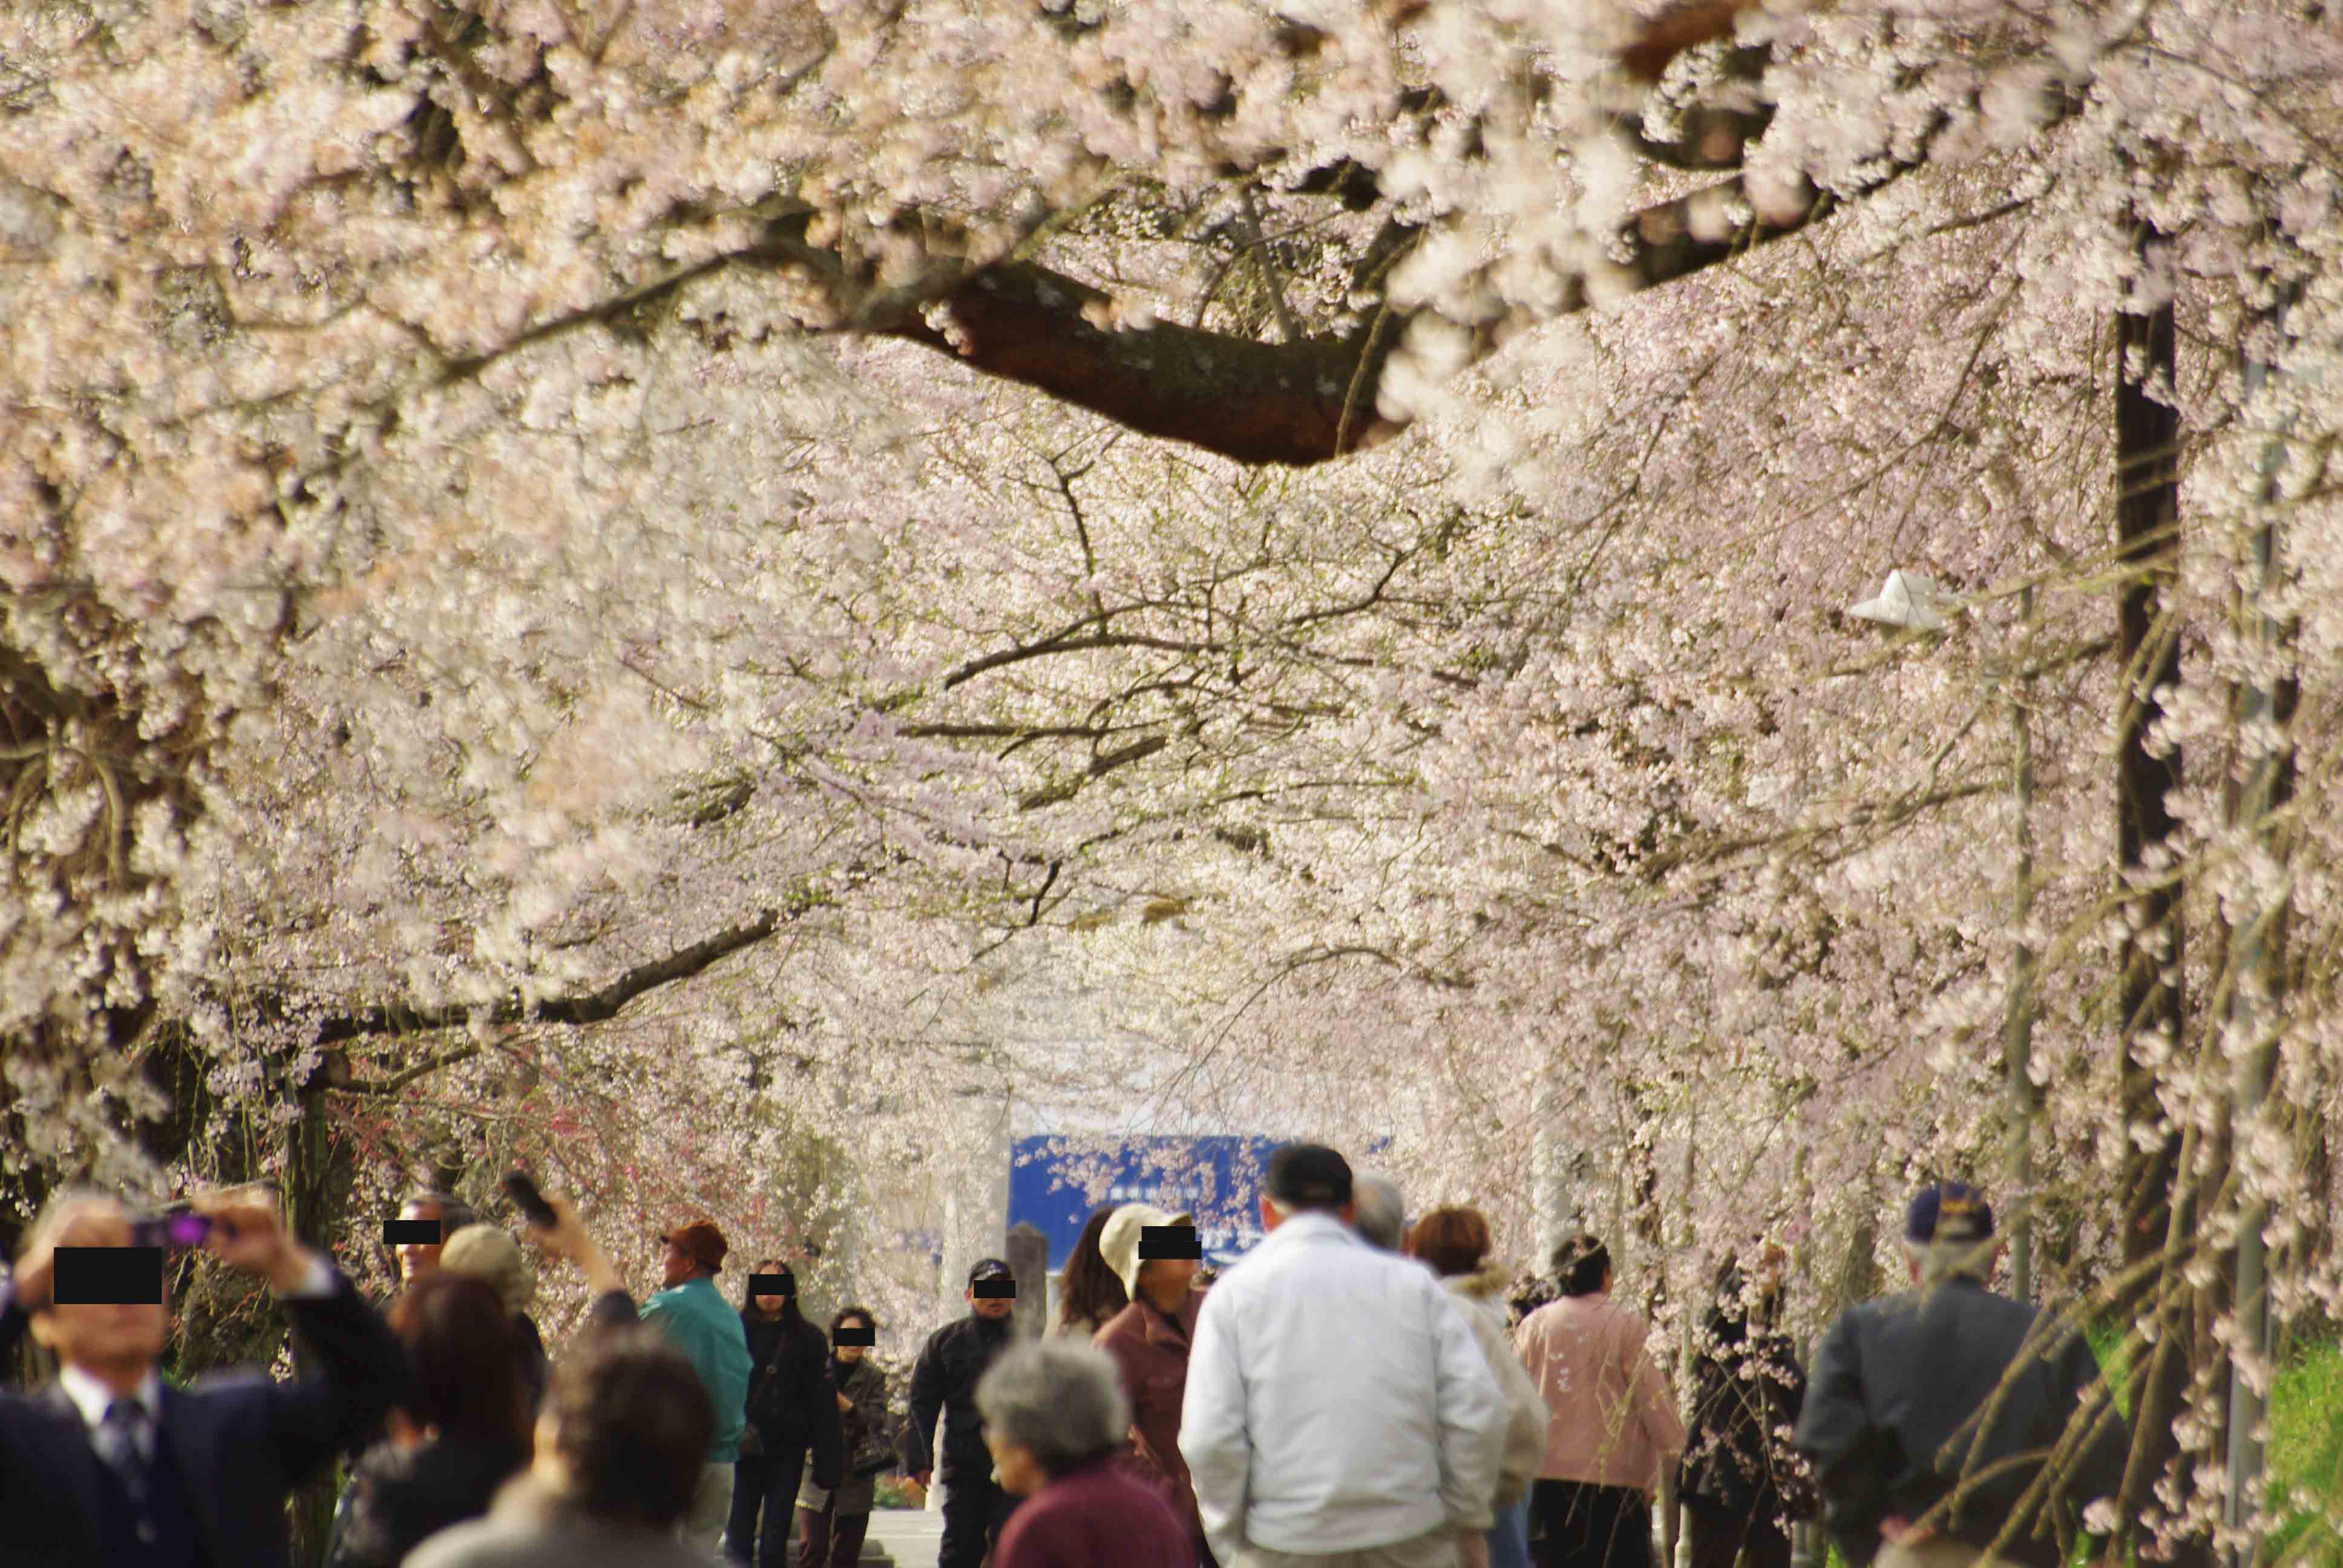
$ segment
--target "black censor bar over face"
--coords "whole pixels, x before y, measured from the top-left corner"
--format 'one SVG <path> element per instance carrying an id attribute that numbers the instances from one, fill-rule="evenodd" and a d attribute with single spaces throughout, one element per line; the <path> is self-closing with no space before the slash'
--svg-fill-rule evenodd
<path id="1" fill-rule="evenodd" d="M 969 1288 L 971 1295 L 977 1299 L 1014 1299 L 1017 1293 L 1017 1283 L 1013 1278 L 997 1278 L 973 1282 Z"/>
<path id="2" fill-rule="evenodd" d="M 798 1292 L 793 1274 L 785 1271 L 777 1273 L 752 1273 L 749 1277 L 749 1292 L 751 1296 L 793 1296 Z"/>
<path id="3" fill-rule="evenodd" d="M 164 1301 L 164 1249 L 158 1245 L 123 1247 L 59 1247 L 55 1250 L 51 1297 L 56 1305 L 159 1304 Z"/>
<path id="4" fill-rule="evenodd" d="M 1200 1234 L 1193 1226 L 1185 1225 L 1141 1226 L 1138 1247 L 1138 1258 L 1142 1261 L 1163 1259 L 1201 1259 L 1203 1255 Z"/>
<path id="5" fill-rule="evenodd" d="M 853 1346 L 874 1347 L 876 1342 L 875 1331 L 870 1327 L 849 1324 L 840 1326 L 835 1332 L 833 1342 L 839 1346 Z"/>
<path id="6" fill-rule="evenodd" d="M 384 1243 L 388 1246 L 407 1245 L 437 1245 L 443 1242 L 443 1222 L 439 1220 L 394 1220 L 384 1221 Z"/>

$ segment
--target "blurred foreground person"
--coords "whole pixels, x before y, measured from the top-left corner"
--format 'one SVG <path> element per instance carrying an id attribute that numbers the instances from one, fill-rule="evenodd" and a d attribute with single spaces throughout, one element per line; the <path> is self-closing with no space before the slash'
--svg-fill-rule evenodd
<path id="1" fill-rule="evenodd" d="M 502 1489 L 487 1518 L 459 1524 L 429 1539 L 407 1560 L 406 1568 L 706 1568 L 707 1555 L 678 1543 L 677 1531 L 700 1484 L 705 1455 L 716 1426 L 714 1407 L 696 1370 L 654 1330 L 613 1328 L 595 1333 L 555 1365 L 537 1427 L 531 1468 Z"/>
<path id="2" fill-rule="evenodd" d="M 1805 1379 L 1790 1337 L 1779 1332 L 1781 1252 L 1769 1248 L 1753 1282 L 1731 1262 L 1719 1273 L 1694 1364 L 1694 1410 L 1680 1480 L 1693 1568 L 1734 1568 L 1737 1557 L 1749 1568 L 1788 1568 L 1791 1559 L 1790 1522 L 1812 1516 L 1805 1465 L 1786 1442 L 1802 1412 Z"/>
<path id="3" fill-rule="evenodd" d="M 799 1568 L 852 1568 L 859 1559 L 875 1502 L 876 1478 L 897 1463 L 889 1427 L 889 1392 L 886 1377 L 870 1352 L 876 1342 L 877 1321 L 868 1309 L 849 1305 L 831 1318 L 830 1379 L 840 1413 L 845 1476 L 836 1487 L 822 1487 L 809 1474 L 798 1497 L 799 1530 Z"/>
<path id="4" fill-rule="evenodd" d="M 1114 1360 L 1131 1417 L 1123 1468 L 1158 1489 L 1186 1523 L 1198 1564 L 1212 1564 L 1187 1467 L 1178 1445 L 1192 1337 L 1201 1302 L 1190 1289 L 1200 1262 L 1197 1256 L 1168 1254 L 1199 1250 L 1192 1216 L 1132 1203 L 1116 1210 L 1102 1233 L 1101 1252 L 1127 1290 L 1131 1303 L 1100 1329 L 1092 1342 Z M 1148 1248 L 1151 1231 L 1158 1239 L 1178 1238 L 1185 1246 Z M 1167 1255 L 1144 1256 L 1151 1249 Z"/>
<path id="5" fill-rule="evenodd" d="M 1485 1217 L 1473 1208 L 1449 1206 L 1426 1214 L 1406 1233 L 1405 1253 L 1427 1264 L 1454 1296 L 1507 1403 L 1505 1439 L 1493 1507 L 1494 1521 L 1486 1533 L 1463 1532 L 1459 1538 L 1460 1555 L 1467 1568 L 1528 1568 L 1527 1514 L 1529 1495 L 1545 1452 L 1550 1415 L 1537 1388 L 1513 1352 L 1503 1296 L 1510 1271 L 1487 1259 L 1493 1241 Z"/>
<path id="6" fill-rule="evenodd" d="M 445 1265 L 403 1292 L 390 1311 L 390 1326 L 407 1351 L 412 1378 L 387 1420 L 387 1435 L 357 1459 L 337 1515 L 328 1568 L 396 1568 L 420 1542 L 444 1527 L 485 1514 L 499 1486 L 529 1459 L 529 1426 L 535 1416 L 524 1382 L 525 1347 L 507 1304 L 489 1285 Z"/>
<path id="7" fill-rule="evenodd" d="M 1027 1500 L 1001 1530 L 990 1568 L 1193 1568 L 1194 1550 L 1189 1529 L 1157 1489 L 1122 1473 L 1112 1461 L 1122 1452 L 1131 1417 L 1113 1360 L 1096 1349 L 1062 1339 L 1012 1349 L 983 1374 L 974 1393 L 983 1434 L 1002 1486 Z"/>
<path id="8" fill-rule="evenodd" d="M 971 1267 L 966 1294 L 971 1314 L 936 1329 L 921 1350 L 910 1378 L 908 1470 L 919 1486 L 927 1487 L 934 1472 L 935 1435 L 939 1414 L 946 1421 L 940 1469 L 946 1490 L 938 1568 L 980 1568 L 990 1544 L 1017 1506 L 1017 1498 L 996 1482 L 975 1403 L 976 1383 L 1011 1343 L 1014 1279 L 1006 1261 L 983 1258 Z"/>
<path id="9" fill-rule="evenodd" d="M 201 1247 L 232 1267 L 261 1276 L 287 1306 L 318 1372 L 291 1383 L 235 1373 L 182 1388 L 164 1386 L 157 1370 L 168 1317 L 161 1249 L 139 1246 L 129 1215 L 114 1197 L 75 1190 L 54 1201 L 35 1225 L 12 1280 L 0 1287 L 0 1362 L 13 1354 L 25 1329 L 61 1362 L 57 1381 L 28 1393 L 0 1390 L 0 1558 L 5 1568 L 270 1568 L 288 1563 L 287 1495 L 381 1421 L 407 1382 L 406 1358 L 397 1338 L 321 1252 L 300 1245 L 286 1231 L 274 1196 L 251 1191 L 196 1200 Z"/>
<path id="10" fill-rule="evenodd" d="M 1119 1206 L 1108 1205 L 1097 1209 L 1089 1218 L 1061 1271 L 1058 1283 L 1059 1303 L 1057 1318 L 1049 1325 L 1048 1337 L 1070 1336 L 1086 1342 L 1129 1303 L 1127 1283 L 1117 1275 L 1101 1253 L 1103 1230 Z"/>
<path id="11" fill-rule="evenodd" d="M 1538 1568 L 1649 1568 L 1652 1559 L 1652 1500 L 1661 1469 L 1682 1451 L 1685 1435 L 1664 1377 L 1644 1351 L 1647 1328 L 1640 1316 L 1610 1300 L 1613 1272 L 1608 1247 L 1593 1235 L 1580 1234 L 1557 1247 L 1553 1264 L 1563 1295 L 1527 1316 L 1515 1330 L 1515 1348 L 1551 1413 L 1546 1452 L 1532 1493 L 1530 1546 Z"/>
<path id="12" fill-rule="evenodd" d="M 802 1317 L 791 1276 L 777 1257 L 759 1261 L 745 1290 L 739 1318 L 752 1363 L 726 1538 L 727 1555 L 737 1563 L 749 1563 L 753 1540 L 759 1568 L 779 1568 L 786 1562 L 800 1483 L 809 1479 L 818 1489 L 835 1489 L 841 1480 L 840 1415 L 830 1371 L 827 1337 Z M 752 1293 L 759 1275 L 789 1287 L 781 1293 Z"/>
<path id="13" fill-rule="evenodd" d="M 1505 1402 L 1462 1312 L 1425 1269 L 1372 1247 L 1353 1231 L 1353 1172 L 1340 1153 L 1321 1145 L 1285 1144 L 1272 1154 L 1259 1211 L 1266 1237 L 1218 1282 L 1198 1315 L 1179 1440 L 1213 1555 L 1236 1568 L 1453 1568 L 1457 1531 L 1488 1529 L 1506 1425 Z"/>
<path id="14" fill-rule="evenodd" d="M 522 1384 L 530 1421 L 541 1402 L 549 1364 L 542 1335 L 528 1311 L 536 1288 L 518 1242 L 500 1226 L 481 1223 L 467 1226 L 450 1235 L 442 1249 L 441 1270 L 480 1280 L 495 1290 L 513 1318 L 519 1346 Z"/>
<path id="15" fill-rule="evenodd" d="M 1822 1338 L 1795 1442 L 1816 1472 L 1831 1534 L 1853 1568 L 1963 1568 L 1993 1561 L 2055 1568 L 2066 1562 L 2086 1506 L 2118 1492 L 2130 1443 L 2128 1425 L 2111 1404 L 2081 1328 L 1990 1292 L 1986 1283 L 1998 1253 L 1990 1206 L 1974 1188 L 1949 1181 L 1921 1189 L 1908 1206 L 1904 1243 L 1913 1291 L 1849 1309 Z M 2043 1479 L 2043 1458 L 2063 1442 L 2072 1444 L 2038 1503 L 2028 1495 Z"/>

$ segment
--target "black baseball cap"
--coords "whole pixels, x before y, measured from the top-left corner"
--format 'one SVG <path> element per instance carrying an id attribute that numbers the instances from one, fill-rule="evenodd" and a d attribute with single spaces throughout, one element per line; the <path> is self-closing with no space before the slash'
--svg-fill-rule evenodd
<path id="1" fill-rule="evenodd" d="M 1296 1142 L 1282 1145 L 1272 1152 L 1266 1173 L 1266 1189 L 1270 1198 L 1290 1208 L 1336 1209 L 1352 1201 L 1353 1191 L 1353 1171 L 1346 1160 L 1335 1150 L 1319 1144 Z"/>
<path id="2" fill-rule="evenodd" d="M 971 1285 L 980 1281 L 1013 1278 L 1013 1272 L 1008 1263 L 997 1258 L 985 1258 L 978 1261 L 970 1267 L 967 1282 Z"/>
<path id="3" fill-rule="evenodd" d="M 1976 1189 L 1959 1181 L 1946 1181 L 1923 1187 L 1913 1198 L 1907 1210 L 1906 1238 L 1915 1243 L 1983 1241 L 1995 1234 L 1991 1205 Z"/>

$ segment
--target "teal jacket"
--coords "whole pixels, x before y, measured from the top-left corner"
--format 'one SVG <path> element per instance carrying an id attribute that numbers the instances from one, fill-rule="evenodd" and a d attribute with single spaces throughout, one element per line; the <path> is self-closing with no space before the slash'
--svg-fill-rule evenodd
<path id="1" fill-rule="evenodd" d="M 745 1421 L 745 1403 L 751 1374 L 751 1361 L 739 1315 L 717 1291 L 710 1278 L 703 1276 L 653 1294 L 639 1309 L 642 1321 L 654 1324 L 695 1367 L 715 1406 L 716 1423 L 707 1459 L 714 1463 L 737 1461 Z"/>

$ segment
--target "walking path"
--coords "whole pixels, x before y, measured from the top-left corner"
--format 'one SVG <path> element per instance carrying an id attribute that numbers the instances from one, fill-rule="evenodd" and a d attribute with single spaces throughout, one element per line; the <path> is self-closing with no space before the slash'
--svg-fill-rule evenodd
<path id="1" fill-rule="evenodd" d="M 873 1509 L 868 1538 L 883 1545 L 900 1568 L 936 1568 L 943 1517 L 940 1511 Z"/>

